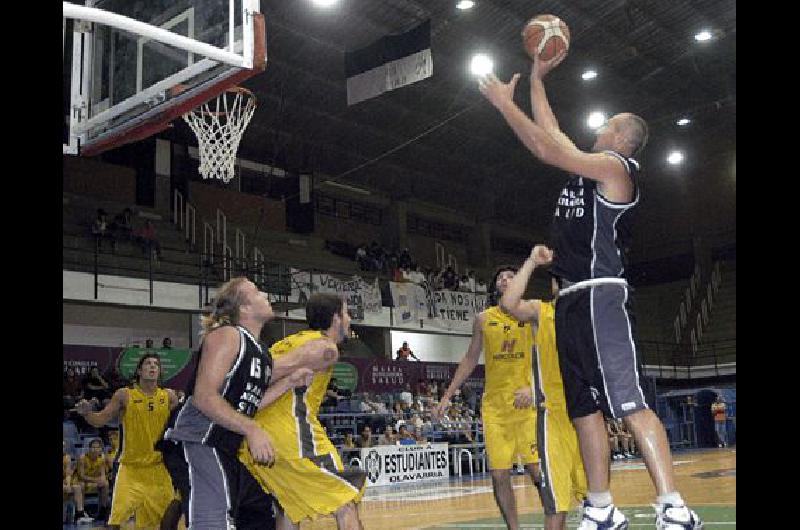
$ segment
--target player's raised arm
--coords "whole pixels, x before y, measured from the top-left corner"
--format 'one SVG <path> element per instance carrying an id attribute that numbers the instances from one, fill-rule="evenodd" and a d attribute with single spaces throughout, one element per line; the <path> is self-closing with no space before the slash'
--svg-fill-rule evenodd
<path id="1" fill-rule="evenodd" d="M 543 245 L 536 245 L 530 255 L 511 280 L 500 300 L 500 306 L 502 310 L 510 314 L 520 321 L 531 321 L 538 320 L 540 307 L 540 300 L 523 300 L 522 296 L 530 278 L 536 266 L 546 265 L 552 261 L 552 251 Z"/>
<path id="2" fill-rule="evenodd" d="M 538 54 L 534 56 L 534 60 L 530 77 L 530 91 L 531 105 L 534 122 L 538 124 L 543 128 L 557 141 L 563 144 L 567 147 L 576 148 L 573 142 L 563 133 L 548 101 L 543 81 L 545 75 L 557 66 L 563 61 L 567 54 L 566 49 L 547 61 L 542 60 Z"/>
<path id="3" fill-rule="evenodd" d="M 478 364 L 482 348 L 483 340 L 483 336 L 482 327 L 486 317 L 484 311 L 474 318 L 473 328 L 473 332 L 470 344 L 466 353 L 459 365 L 449 386 L 442 396 L 441 400 L 432 411 L 432 416 L 435 420 L 439 421 L 448 409 L 450 400 L 455 392 L 469 376 Z"/>
<path id="4" fill-rule="evenodd" d="M 517 136 L 530 151 L 542 162 L 602 183 L 608 183 L 624 185 L 629 182 L 625 166 L 617 157 L 606 153 L 586 153 L 558 139 L 544 128 L 530 119 L 513 101 L 514 90 L 519 79 L 519 74 L 514 74 L 509 83 L 502 83 L 495 75 L 490 73 L 479 81 L 479 89 L 490 102 L 498 109 Z"/>
<path id="5" fill-rule="evenodd" d="M 78 413 L 85 418 L 88 423 L 94 427 L 101 427 L 116 418 L 124 409 L 128 402 L 128 396 L 127 389 L 121 388 L 114 393 L 110 401 L 101 411 L 95 412 L 91 411 L 92 406 L 90 402 L 84 399 L 77 403 L 75 408 Z"/>

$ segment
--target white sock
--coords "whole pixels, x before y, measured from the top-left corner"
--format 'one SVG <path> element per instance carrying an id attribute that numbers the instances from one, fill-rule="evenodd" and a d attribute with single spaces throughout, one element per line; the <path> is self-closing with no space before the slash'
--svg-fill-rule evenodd
<path id="1" fill-rule="evenodd" d="M 596 493 L 594 492 L 588 492 L 587 498 L 592 506 L 598 508 L 604 508 L 612 504 L 613 500 L 610 491 Z"/>
<path id="2" fill-rule="evenodd" d="M 665 504 L 670 504 L 677 507 L 681 507 L 684 506 L 684 502 L 680 494 L 676 491 L 657 497 L 657 503 L 662 505 Z"/>

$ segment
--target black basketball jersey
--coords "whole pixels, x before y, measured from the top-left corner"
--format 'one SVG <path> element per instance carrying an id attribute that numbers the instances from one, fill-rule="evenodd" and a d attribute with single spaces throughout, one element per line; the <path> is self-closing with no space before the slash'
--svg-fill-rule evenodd
<path id="1" fill-rule="evenodd" d="M 269 351 L 260 344 L 246 328 L 237 326 L 240 336 L 239 353 L 232 367 L 225 377 L 221 395 L 237 412 L 252 418 L 258 410 L 258 406 L 271 378 L 273 362 Z M 194 383 L 192 384 L 184 404 L 174 418 L 174 425 L 169 427 L 165 434 L 165 439 L 202 443 L 235 455 L 242 441 L 243 436 L 213 422 L 193 404 Z M 195 372 L 193 380 L 197 377 Z"/>
<path id="2" fill-rule="evenodd" d="M 551 274 L 574 283 L 594 278 L 611 277 L 625 277 L 626 251 L 632 239 L 629 212 L 639 201 L 639 189 L 637 181 L 640 166 L 635 160 L 612 151 L 605 151 L 621 160 L 634 184 L 634 195 L 632 201 L 625 203 L 616 203 L 608 200 L 599 193 L 596 181 L 575 175 L 570 178 L 560 194 L 551 227 L 551 243 L 554 253 Z"/>

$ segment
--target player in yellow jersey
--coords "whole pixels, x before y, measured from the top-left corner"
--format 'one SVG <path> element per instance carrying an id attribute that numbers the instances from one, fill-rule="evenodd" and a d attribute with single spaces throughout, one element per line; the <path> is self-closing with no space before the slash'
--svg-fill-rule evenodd
<path id="1" fill-rule="evenodd" d="M 541 462 L 542 483 L 540 493 L 545 513 L 545 530 L 565 530 L 567 514 L 575 500 L 582 501 L 587 493 L 587 483 L 576 432 L 568 416 L 556 345 L 555 324 L 555 302 L 521 299 L 535 266 L 550 263 L 550 253 L 544 246 L 537 246 L 509 284 L 500 301 L 501 307 L 522 321 L 534 322 L 538 326 L 535 338 L 534 372 L 537 410 L 537 445 Z"/>
<path id="2" fill-rule="evenodd" d="M 81 456 L 78 462 L 78 477 L 82 485 L 84 493 L 98 493 L 99 497 L 99 511 L 96 519 L 105 519 L 109 505 L 109 484 L 107 476 L 107 465 L 105 456 L 103 450 L 103 445 L 101 439 L 93 439 L 89 444 L 89 449 L 87 453 Z"/>
<path id="3" fill-rule="evenodd" d="M 485 356 L 485 372 L 486 382 L 481 406 L 484 434 L 495 499 L 509 529 L 516 530 L 519 526 L 515 499 L 512 487 L 510 471 L 517 459 L 521 459 L 535 486 L 539 483 L 538 455 L 536 449 L 536 418 L 532 393 L 532 364 L 533 336 L 531 323 L 518 320 L 497 306 L 499 295 L 505 292 L 516 271 L 512 266 L 502 266 L 495 273 L 488 309 L 476 316 L 473 326 L 473 335 L 466 354 L 438 405 L 432 411 L 434 419 L 439 420 L 447 410 L 452 396 L 477 366 L 482 349 Z"/>
<path id="4" fill-rule="evenodd" d="M 119 416 L 122 432 L 122 440 L 119 458 L 119 466 L 113 490 L 111 510 L 108 522 L 109 527 L 118 528 L 135 514 L 136 528 L 154 528 L 158 526 L 167 507 L 175 496 L 171 481 L 162 460 L 162 453 L 154 449 L 155 442 L 160 438 L 171 410 L 179 405 L 178 398 L 173 390 L 161 388 L 158 383 L 161 370 L 160 359 L 157 354 L 147 353 L 139 361 L 132 386 L 117 390 L 108 404 L 100 412 L 91 412 L 92 404 L 84 399 L 76 405 L 76 409 L 92 426 L 100 427 Z"/>
<path id="5" fill-rule="evenodd" d="M 301 520 L 333 513 L 339 529 L 355 530 L 362 528 L 356 505 L 360 500 L 366 487 L 365 474 L 361 471 L 345 470 L 336 448 L 329 439 L 317 415 L 333 372 L 333 366 L 314 374 L 311 385 L 298 387 L 284 393 L 278 399 L 256 413 L 254 421 L 269 434 L 275 453 L 274 465 L 270 467 L 255 462 L 245 439 L 239 452 L 239 458 L 267 492 L 273 495 L 277 503 L 277 529 L 297 529 Z M 334 294 L 315 293 L 310 298 L 306 306 L 306 316 L 309 329 L 289 336 L 273 345 L 270 352 L 275 362 L 310 341 L 326 337 L 339 344 L 350 335 L 350 320 L 345 300 Z"/>

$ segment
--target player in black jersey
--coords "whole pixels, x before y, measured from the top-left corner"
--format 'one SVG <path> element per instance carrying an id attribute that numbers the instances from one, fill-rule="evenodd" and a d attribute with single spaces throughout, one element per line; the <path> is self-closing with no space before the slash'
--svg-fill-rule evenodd
<path id="1" fill-rule="evenodd" d="M 616 114 L 598 131 L 591 152 L 580 151 L 560 129 L 546 97 L 543 77 L 564 59 L 565 52 L 548 61 L 535 58 L 530 78 L 533 121 L 513 102 L 513 94 L 520 75 L 516 73 L 508 83 L 502 83 L 492 73 L 479 80 L 480 91 L 500 112 L 521 141 L 541 161 L 573 175 L 559 196 L 552 227 L 553 259 L 551 270 L 560 287 L 556 310 L 556 332 L 560 363 L 569 413 L 578 434 L 589 490 L 580 530 L 606 529 L 619 530 L 629 527 L 626 518 L 613 504 L 609 488 L 609 448 L 603 415 L 623 419 L 640 447 L 657 492 L 656 527 L 660 530 L 695 530 L 703 527 L 697 515 L 686 506 L 675 488 L 669 445 L 663 425 L 647 403 L 641 386 L 629 299 L 629 288 L 625 279 L 625 249 L 630 238 L 629 212 L 638 202 L 638 163 L 630 158 L 646 145 L 648 132 L 645 120 L 631 113 Z"/>
<path id="2" fill-rule="evenodd" d="M 215 296 L 214 307 L 210 314 L 202 317 L 202 345 L 194 380 L 189 386 L 186 400 L 164 435 L 165 443 L 161 444 L 168 462 L 167 467 L 180 478 L 174 481 L 184 499 L 188 498 L 189 530 L 216 530 L 227 527 L 230 522 L 239 530 L 274 529 L 272 500 L 238 460 L 236 455 L 243 439 L 247 439 L 252 456 L 257 462 L 271 465 L 274 459 L 274 451 L 268 435 L 252 419 L 256 412 L 279 397 L 291 388 L 308 384 L 314 370 L 325 369 L 336 360 L 336 350 L 320 339 L 295 355 L 274 364 L 268 350 L 257 339 L 265 323 L 273 317 L 272 309 L 265 295 L 249 280 L 240 276 L 220 287 Z M 178 442 L 188 463 L 188 492 L 182 464 L 175 461 L 176 451 L 168 442 Z"/>

